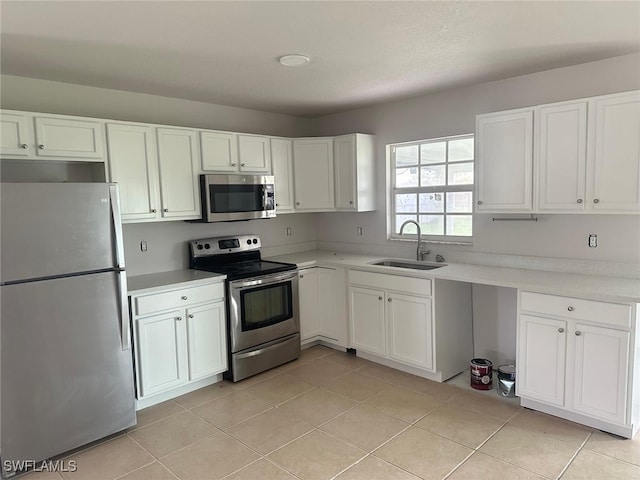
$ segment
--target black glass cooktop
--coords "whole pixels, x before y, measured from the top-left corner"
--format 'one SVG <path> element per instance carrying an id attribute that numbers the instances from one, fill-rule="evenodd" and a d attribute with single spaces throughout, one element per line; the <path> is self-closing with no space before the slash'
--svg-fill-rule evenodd
<path id="1" fill-rule="evenodd" d="M 290 264 L 258 260 L 220 264 L 198 265 L 195 269 L 217 273 L 226 274 L 229 280 L 241 279 L 293 270 L 298 267 L 294 264 Z"/>

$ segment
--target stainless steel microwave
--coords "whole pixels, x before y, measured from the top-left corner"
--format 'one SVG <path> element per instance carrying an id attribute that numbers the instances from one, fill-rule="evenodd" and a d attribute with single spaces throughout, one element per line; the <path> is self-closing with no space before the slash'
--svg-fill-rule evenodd
<path id="1" fill-rule="evenodd" d="M 274 190 L 274 176 L 203 174 L 200 177 L 200 186 L 202 217 L 202 222 L 215 222 L 245 220 L 276 217 Z"/>

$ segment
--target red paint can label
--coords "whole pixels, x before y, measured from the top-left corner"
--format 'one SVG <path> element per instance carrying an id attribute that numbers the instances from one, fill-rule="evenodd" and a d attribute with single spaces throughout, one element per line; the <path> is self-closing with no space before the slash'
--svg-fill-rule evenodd
<path id="1" fill-rule="evenodd" d="M 482 390 L 490 390 L 492 387 L 492 363 L 490 360 L 479 358 L 471 359 L 470 368 L 470 386 L 475 389 Z"/>

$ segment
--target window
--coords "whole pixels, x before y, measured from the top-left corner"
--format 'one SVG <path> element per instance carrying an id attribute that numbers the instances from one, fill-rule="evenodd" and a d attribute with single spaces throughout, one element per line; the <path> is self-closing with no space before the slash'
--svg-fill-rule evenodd
<path id="1" fill-rule="evenodd" d="M 465 135 L 415 142 L 391 145 L 391 238 L 399 238 L 400 227 L 406 220 L 414 220 L 420 224 L 423 238 L 434 241 L 470 242 L 472 234 L 473 186 L 474 182 L 474 135 Z M 403 233 L 403 237 L 408 234 L 418 234 L 415 225 L 408 224 Z"/>

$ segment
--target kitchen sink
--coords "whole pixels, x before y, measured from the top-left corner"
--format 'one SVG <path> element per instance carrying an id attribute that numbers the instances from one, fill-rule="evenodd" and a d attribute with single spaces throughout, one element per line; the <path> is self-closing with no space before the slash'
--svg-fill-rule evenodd
<path id="1" fill-rule="evenodd" d="M 436 269 L 447 265 L 443 263 L 416 262 L 397 260 L 386 259 L 381 261 L 372 262 L 371 265 L 384 266 L 412 269 L 419 270 L 429 270 Z"/>

